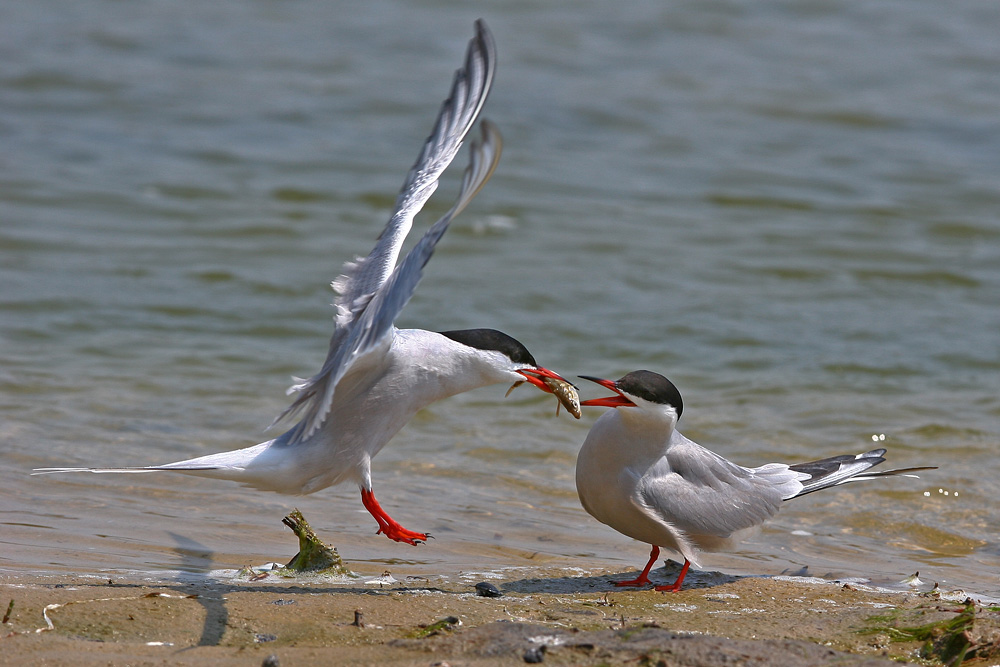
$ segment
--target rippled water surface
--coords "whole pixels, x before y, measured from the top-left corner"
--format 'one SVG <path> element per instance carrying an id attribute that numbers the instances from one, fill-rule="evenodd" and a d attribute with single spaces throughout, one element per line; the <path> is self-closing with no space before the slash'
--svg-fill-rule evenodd
<path id="1" fill-rule="evenodd" d="M 922 579 L 1000 593 L 1000 427 L 1000 41 L 1000 6 L 992 2 L 714 2 L 492 3 L 482 11 L 497 40 L 501 63 L 486 113 L 505 133 L 505 155 L 491 183 L 446 236 L 399 324 L 440 330 L 489 325 L 518 337 L 548 368 L 614 378 L 639 367 L 668 374 L 685 394 L 684 433 L 737 462 L 799 461 L 885 445 L 892 466 L 940 465 L 922 477 L 848 486 L 793 501 L 737 554 L 709 556 L 704 565 L 736 572 L 866 575 L 893 582 L 919 569 Z M 348 258 L 368 252 L 430 125 L 478 16 L 465 3 L 367 3 L 349 10 L 328 2 L 7 3 L 0 14 L 0 571 L 204 571 L 290 557 L 295 546 L 279 518 L 296 505 L 351 563 L 374 570 L 447 573 L 474 567 L 553 565 L 631 569 L 644 563 L 647 549 L 592 521 L 579 507 L 573 484 L 574 457 L 599 408 L 575 423 L 538 392 L 486 388 L 436 404 L 416 417 L 374 461 L 375 488 L 387 509 L 406 526 L 435 534 L 430 544 L 415 548 L 386 541 L 347 485 L 299 498 L 260 493 L 224 482 L 163 475 L 30 477 L 35 466 L 155 464 L 253 444 L 285 403 L 289 378 L 320 367 L 332 325 L 328 283 Z M 444 211 L 457 187 L 456 167 L 422 222 Z"/>

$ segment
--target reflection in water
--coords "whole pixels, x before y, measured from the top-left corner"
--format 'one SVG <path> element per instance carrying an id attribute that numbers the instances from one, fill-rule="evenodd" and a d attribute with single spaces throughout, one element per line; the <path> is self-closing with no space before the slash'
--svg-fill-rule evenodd
<path id="1" fill-rule="evenodd" d="M 202 632 L 197 646 L 218 646 L 225 632 L 229 616 L 224 597 L 220 594 L 199 594 L 196 599 L 203 608 L 205 615 Z M 201 544 L 182 535 L 170 531 L 169 536 L 174 540 L 175 546 L 174 550 L 181 560 L 176 569 L 183 574 L 196 572 L 207 576 L 211 570 L 212 560 L 212 551 Z M 190 594 L 191 582 L 189 576 L 185 584 L 182 574 L 175 588 L 179 593 Z"/>

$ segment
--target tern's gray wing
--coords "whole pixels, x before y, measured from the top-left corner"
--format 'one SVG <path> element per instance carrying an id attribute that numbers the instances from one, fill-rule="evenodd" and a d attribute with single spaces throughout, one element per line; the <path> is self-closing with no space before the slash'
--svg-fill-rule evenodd
<path id="1" fill-rule="evenodd" d="M 448 99 L 443 103 L 434 127 L 421 152 L 408 174 L 395 203 L 395 210 L 370 254 L 345 265 L 343 274 L 332 283 L 339 296 L 334 303 L 337 310 L 336 324 L 340 328 L 354 321 L 375 293 L 386 281 L 394 268 L 403 243 L 411 227 L 414 218 L 437 188 L 439 178 L 455 157 L 465 137 L 475 123 L 487 98 L 494 76 L 496 56 L 493 38 L 482 20 L 476 22 L 476 34 L 468 46 L 464 66 L 456 72 Z"/>
<path id="2" fill-rule="evenodd" d="M 489 121 L 483 120 L 481 124 L 482 140 L 471 143 L 470 162 L 464 174 L 461 190 L 453 207 L 427 231 L 375 294 L 350 327 L 339 330 L 345 332 L 337 346 L 333 348 L 321 372 L 301 385 L 300 394 L 284 414 L 306 408 L 302 419 L 292 430 L 288 442 L 289 446 L 309 436 L 322 425 L 332 403 L 337 385 L 347 372 L 372 361 L 373 356 L 380 357 L 390 345 L 395 318 L 411 297 L 421 277 L 423 269 L 454 216 L 464 209 L 491 176 L 499 160 L 502 144 L 499 132 Z"/>
<path id="3" fill-rule="evenodd" d="M 306 408 L 307 413 L 301 423 L 296 426 L 290 442 L 295 442 L 315 431 L 326 416 L 336 383 L 346 370 L 346 366 L 356 363 L 362 352 L 358 347 L 361 339 L 371 335 L 370 323 L 364 332 L 360 322 L 371 301 L 391 276 L 404 240 L 412 225 L 413 219 L 436 189 L 439 177 L 454 158 L 485 103 L 494 76 L 496 57 L 494 39 L 482 20 L 476 22 L 476 34 L 469 44 L 464 66 L 456 72 L 448 99 L 443 103 L 433 129 L 409 173 L 396 202 L 396 209 L 368 257 L 346 264 L 344 272 L 332 285 L 339 294 L 334 303 L 337 312 L 327 358 L 317 374 L 292 386 L 288 393 L 299 392 L 294 402 L 275 419 L 275 423 Z M 461 207 L 451 209 L 452 217 L 471 199 L 492 172 L 492 167 L 472 193 L 465 190 L 460 194 Z M 379 348 L 368 341 L 363 352 L 372 355 Z M 495 151 L 499 156 L 499 143 Z"/>
<path id="4" fill-rule="evenodd" d="M 364 333 L 359 339 L 359 347 L 362 351 L 373 345 L 390 330 L 396 317 L 411 297 L 422 275 L 422 271 L 432 255 L 438 242 L 447 230 L 453 218 L 465 208 L 491 177 L 499 161 L 502 148 L 502 140 L 497 127 L 485 118 L 481 123 L 481 137 L 479 141 L 473 141 L 470 152 L 470 162 L 464 173 L 460 193 L 453 207 L 429 229 L 390 276 L 383 287 L 376 294 L 362 316 L 357 330 Z"/>
<path id="5" fill-rule="evenodd" d="M 645 475 L 639 485 L 638 491 L 643 504 L 655 515 L 689 534 L 727 537 L 736 531 L 758 525 L 778 511 L 782 498 L 779 486 L 798 477 L 797 473 L 772 468 L 764 475 L 732 463 L 676 433 L 664 458 Z"/>

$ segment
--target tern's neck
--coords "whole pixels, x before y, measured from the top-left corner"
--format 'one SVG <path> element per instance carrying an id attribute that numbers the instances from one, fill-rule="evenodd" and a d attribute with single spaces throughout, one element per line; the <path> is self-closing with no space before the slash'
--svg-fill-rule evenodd
<path id="1" fill-rule="evenodd" d="M 649 454 L 660 454 L 666 450 L 675 432 L 676 422 L 676 416 L 672 411 L 650 410 L 631 407 L 615 408 L 609 417 L 621 431 L 624 439 L 631 443 L 633 448 L 647 449 Z"/>

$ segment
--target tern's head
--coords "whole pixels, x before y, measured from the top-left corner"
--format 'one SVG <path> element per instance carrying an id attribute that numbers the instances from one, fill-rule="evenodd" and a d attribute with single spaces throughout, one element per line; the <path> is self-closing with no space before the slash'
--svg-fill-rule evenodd
<path id="1" fill-rule="evenodd" d="M 561 376 L 552 371 L 538 365 L 533 356 L 521 342 L 502 332 L 492 329 L 468 329 L 462 330 L 440 332 L 443 336 L 477 351 L 477 356 L 501 373 L 507 373 L 510 380 L 516 382 L 511 389 L 526 381 L 546 392 L 555 394 L 559 400 L 576 418 L 580 418 L 579 402 L 574 386 Z"/>
<path id="2" fill-rule="evenodd" d="M 636 370 L 615 381 L 585 376 L 580 376 L 615 392 L 615 396 L 582 401 L 581 406 L 599 406 L 630 409 L 648 412 L 663 413 L 673 413 L 675 419 L 679 419 L 683 410 L 683 400 L 676 386 L 667 378 L 657 373 L 646 370 Z"/>

